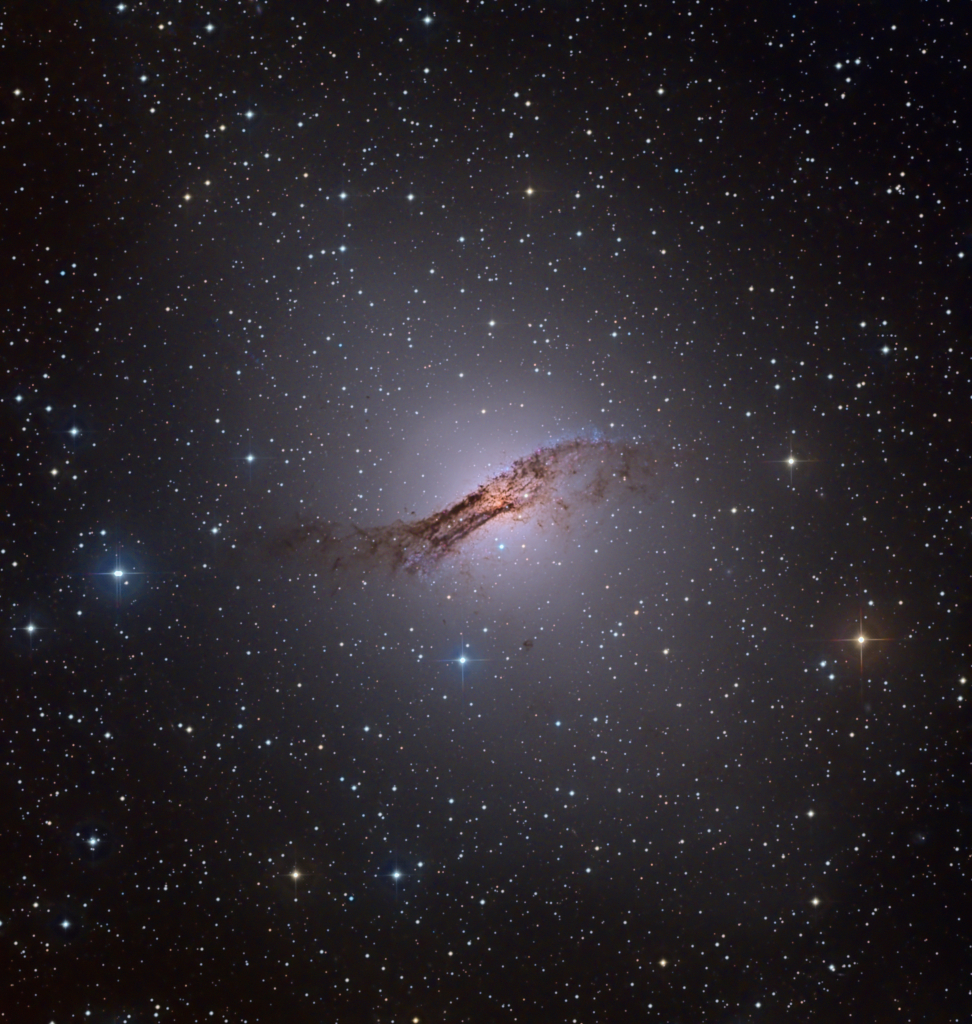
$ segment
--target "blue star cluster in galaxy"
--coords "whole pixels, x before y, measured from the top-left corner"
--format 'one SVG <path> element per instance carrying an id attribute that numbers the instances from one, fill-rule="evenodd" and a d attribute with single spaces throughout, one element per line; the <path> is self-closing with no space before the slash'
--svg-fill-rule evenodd
<path id="1" fill-rule="evenodd" d="M 968 895 L 972 871 L 969 430 L 969 13 L 958 4 L 410 3 L 403 0 L 9 4 L 0 34 L 3 487 L 2 520 L 4 893 L 0 902 L 0 1012 L 15 1021 L 445 1024 L 967 1021 L 971 1010 Z"/>

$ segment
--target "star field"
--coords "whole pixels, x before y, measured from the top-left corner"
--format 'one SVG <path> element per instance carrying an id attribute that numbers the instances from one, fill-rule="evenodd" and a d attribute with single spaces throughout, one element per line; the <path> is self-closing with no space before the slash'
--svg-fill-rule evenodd
<path id="1" fill-rule="evenodd" d="M 4 482 L 0 601 L 4 616 L 4 894 L 0 904 L 0 1017 L 37 1022 L 654 1022 L 966 1021 L 969 1014 L 969 547 L 969 14 L 957 5 L 480 4 L 226 2 L 208 6 L 134 2 L 8 8 L 0 35 Z"/>

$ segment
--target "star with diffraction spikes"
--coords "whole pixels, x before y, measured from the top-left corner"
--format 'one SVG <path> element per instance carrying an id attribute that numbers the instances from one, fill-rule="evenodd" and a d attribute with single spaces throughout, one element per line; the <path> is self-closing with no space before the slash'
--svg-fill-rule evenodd
<path id="1" fill-rule="evenodd" d="M 780 464 L 787 467 L 789 474 L 789 485 L 792 489 L 794 472 L 799 466 L 819 461 L 815 459 L 800 458 L 796 456 L 791 448 L 788 456 L 784 459 L 767 460 L 772 464 Z"/>
<path id="2" fill-rule="evenodd" d="M 315 869 L 304 860 L 303 865 L 300 859 L 295 856 L 290 869 L 280 876 L 281 884 L 285 884 L 284 879 L 293 885 L 294 901 L 298 900 L 301 886 L 305 887 L 313 882 L 316 876 Z"/>
<path id="3" fill-rule="evenodd" d="M 245 465 L 247 476 L 247 483 L 252 485 L 253 479 L 253 472 L 258 463 L 269 462 L 270 458 L 266 456 L 259 456 L 254 453 L 252 447 L 248 447 L 246 454 L 238 456 L 234 456 L 234 461 L 241 462 Z"/>
<path id="4" fill-rule="evenodd" d="M 120 556 L 116 554 L 113 567 L 106 570 L 89 573 L 88 575 L 96 577 L 108 577 L 114 586 L 116 608 L 120 605 L 122 588 L 128 586 L 130 577 L 138 577 L 147 575 L 147 573 L 131 568 L 126 568 Z"/>
<path id="5" fill-rule="evenodd" d="M 459 653 L 455 658 L 441 659 L 444 662 L 458 665 L 460 669 L 460 677 L 462 690 L 464 693 L 464 683 L 466 666 L 471 663 L 485 661 L 485 659 L 470 658 L 465 651 L 468 646 L 464 641 L 461 633 L 460 638 Z"/>
<path id="6" fill-rule="evenodd" d="M 378 878 L 387 880 L 393 887 L 396 904 L 398 900 L 400 887 L 405 887 L 415 872 L 415 866 L 411 865 L 407 859 L 403 859 L 399 854 L 395 854 L 381 866 L 377 874 Z M 419 862 L 417 867 L 421 868 L 423 863 Z"/>
<path id="7" fill-rule="evenodd" d="M 43 627 L 39 625 L 31 618 L 25 625 L 11 627 L 17 633 L 22 633 L 27 642 L 28 653 L 32 656 L 34 651 L 35 643 L 40 640 L 41 633 L 50 631 L 50 627 Z"/>
<path id="8" fill-rule="evenodd" d="M 858 628 L 853 636 L 835 637 L 826 638 L 828 643 L 853 644 L 857 646 L 859 654 L 859 665 L 860 695 L 863 702 L 864 690 L 864 659 L 865 647 L 872 644 L 894 642 L 900 639 L 893 637 L 871 636 L 866 632 L 863 617 L 863 601 L 861 596 L 859 603 Z"/>
<path id="9" fill-rule="evenodd" d="M 864 672 L 863 674 L 864 656 L 864 649 L 867 644 L 872 643 L 889 642 L 896 638 L 880 637 L 870 637 L 865 634 L 863 624 L 863 617 L 861 613 L 859 620 L 859 629 L 856 637 L 846 638 L 832 638 L 832 642 L 849 642 L 857 644 L 859 651 L 859 668 L 860 676 L 861 696 L 863 700 Z"/>

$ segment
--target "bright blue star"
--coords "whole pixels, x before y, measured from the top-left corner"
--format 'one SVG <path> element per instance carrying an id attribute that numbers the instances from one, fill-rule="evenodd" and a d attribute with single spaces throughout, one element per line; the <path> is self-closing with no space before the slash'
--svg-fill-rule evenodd
<path id="1" fill-rule="evenodd" d="M 484 659 L 470 658 L 465 652 L 466 645 L 461 635 L 460 638 L 460 650 L 455 658 L 440 659 L 443 661 L 458 664 L 460 668 L 460 678 L 463 689 L 465 681 L 465 668 L 466 664 L 476 661 L 480 661 Z"/>

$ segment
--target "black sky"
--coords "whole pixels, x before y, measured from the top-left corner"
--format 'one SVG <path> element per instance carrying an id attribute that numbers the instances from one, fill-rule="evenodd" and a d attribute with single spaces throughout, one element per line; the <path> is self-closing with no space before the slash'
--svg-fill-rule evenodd
<path id="1" fill-rule="evenodd" d="M 0 1013 L 16 1021 L 655 1022 L 966 1021 L 969 1011 L 969 624 L 970 14 L 961 4 L 286 4 L 246 3 L 9 3 L 0 31 L 4 485 L 2 542 L 4 891 L 0 903 Z M 495 493 L 537 458 L 555 475 L 524 515 L 496 514 Z M 435 548 L 415 572 L 382 555 L 404 530 Z M 639 452 L 637 486 L 619 452 Z"/>

